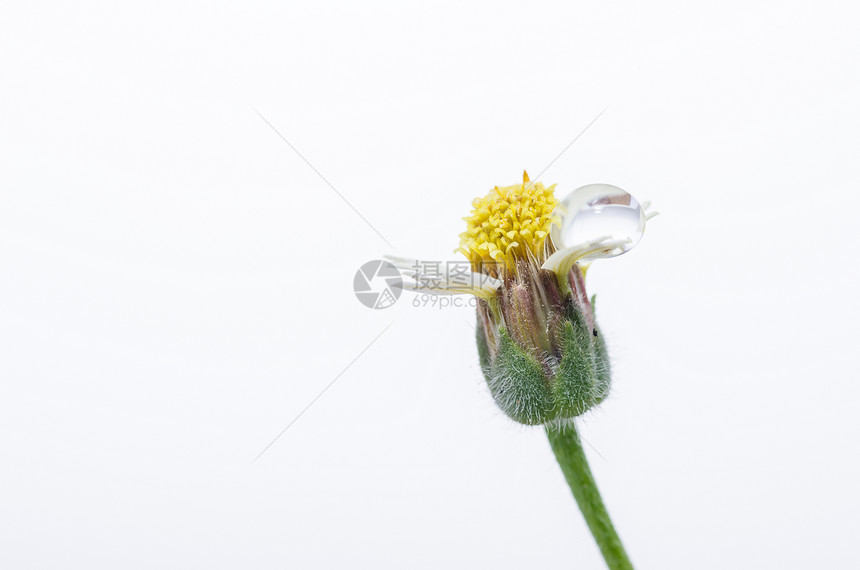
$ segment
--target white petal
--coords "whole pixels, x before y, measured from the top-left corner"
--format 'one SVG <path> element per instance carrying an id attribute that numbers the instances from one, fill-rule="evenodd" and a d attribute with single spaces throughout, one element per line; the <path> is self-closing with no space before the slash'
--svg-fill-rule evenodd
<path id="1" fill-rule="evenodd" d="M 439 261 L 430 261 L 394 256 L 384 256 L 385 260 L 393 264 L 404 276 L 403 288 L 408 290 L 433 294 L 469 294 L 484 298 L 489 298 L 495 295 L 497 289 L 502 285 L 501 281 L 488 275 L 472 271 L 468 261 L 457 262 L 456 269 L 451 267 L 449 262 Z M 469 267 L 469 271 L 464 271 L 464 265 Z"/>
<path id="2" fill-rule="evenodd" d="M 609 240 L 610 236 L 604 236 L 594 240 L 562 249 L 552 254 L 543 264 L 540 268 L 550 270 L 556 273 L 559 282 L 565 291 L 569 288 L 567 276 L 574 264 L 581 259 L 586 258 L 590 260 L 614 256 L 618 247 L 630 242 L 628 239 L 620 240 Z"/>

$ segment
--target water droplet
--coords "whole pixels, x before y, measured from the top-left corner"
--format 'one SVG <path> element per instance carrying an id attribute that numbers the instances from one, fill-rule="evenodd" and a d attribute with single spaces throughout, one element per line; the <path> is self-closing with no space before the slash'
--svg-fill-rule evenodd
<path id="1" fill-rule="evenodd" d="M 630 240 L 620 246 L 610 255 L 600 257 L 613 257 L 625 253 L 633 248 L 643 236 L 646 223 L 646 216 L 638 201 L 629 193 L 618 187 L 606 184 L 590 184 L 579 188 L 569 193 L 557 206 L 557 210 L 561 215 L 561 228 L 553 227 L 552 238 L 559 249 L 607 236 L 612 240 Z"/>

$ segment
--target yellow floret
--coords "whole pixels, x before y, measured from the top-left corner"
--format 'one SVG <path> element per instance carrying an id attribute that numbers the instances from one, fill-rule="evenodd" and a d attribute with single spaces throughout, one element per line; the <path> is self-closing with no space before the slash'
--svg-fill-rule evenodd
<path id="1" fill-rule="evenodd" d="M 532 255 L 536 259 L 543 259 L 545 252 L 545 241 L 553 223 L 559 224 L 558 218 L 553 214 L 558 201 L 554 195 L 555 184 L 546 188 L 541 182 L 529 183 L 528 174 L 523 172 L 523 183 L 505 187 L 495 187 L 483 198 L 476 198 L 472 203 L 472 215 L 463 219 L 467 222 L 467 230 L 460 235 L 460 247 L 456 250 L 464 254 L 471 262 L 474 269 L 480 271 L 484 265 L 501 263 L 511 268 L 517 259 L 525 259 Z"/>

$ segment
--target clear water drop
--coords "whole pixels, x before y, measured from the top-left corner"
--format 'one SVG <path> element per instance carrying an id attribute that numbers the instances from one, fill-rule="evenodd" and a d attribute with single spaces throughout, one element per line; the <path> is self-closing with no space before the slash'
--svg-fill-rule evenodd
<path id="1" fill-rule="evenodd" d="M 611 253 L 600 257 L 613 257 L 630 251 L 640 240 L 645 232 L 646 216 L 638 201 L 629 193 L 618 187 L 607 184 L 590 184 L 576 189 L 568 194 L 557 206 L 561 219 L 561 227 L 553 229 L 552 238 L 559 249 L 607 236 L 612 240 L 629 240 Z"/>

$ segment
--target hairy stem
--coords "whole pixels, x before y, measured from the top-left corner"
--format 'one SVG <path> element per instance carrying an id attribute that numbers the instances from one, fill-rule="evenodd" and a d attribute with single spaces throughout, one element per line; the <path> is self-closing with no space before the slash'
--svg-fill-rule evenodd
<path id="1" fill-rule="evenodd" d="M 614 528 L 590 469 L 575 425 L 571 423 L 563 427 L 547 427 L 546 431 L 552 449 L 590 530 L 594 537 L 610 570 L 633 570 L 632 565 Z"/>

